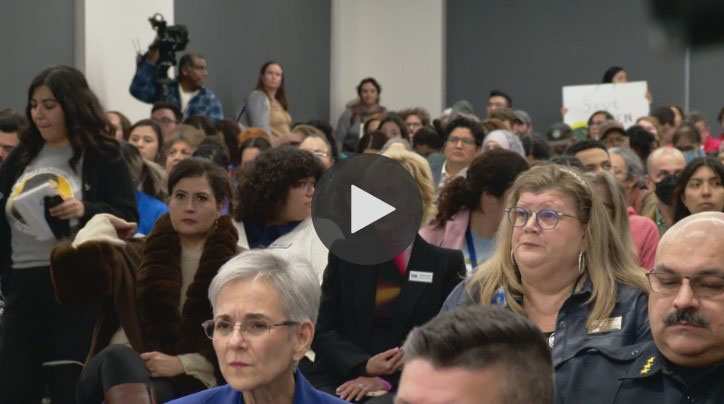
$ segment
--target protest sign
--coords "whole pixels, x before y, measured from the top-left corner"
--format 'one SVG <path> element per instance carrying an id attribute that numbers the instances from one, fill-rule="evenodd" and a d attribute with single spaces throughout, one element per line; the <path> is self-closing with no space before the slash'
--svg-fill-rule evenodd
<path id="1" fill-rule="evenodd" d="M 647 81 L 639 81 L 623 83 L 566 86 L 562 87 L 563 101 L 563 107 L 567 109 L 563 121 L 573 127 L 574 125 L 587 122 L 592 113 L 599 110 L 605 110 L 612 114 L 616 120 L 626 128 L 635 124 L 636 119 L 649 114 L 649 104 L 646 98 L 647 86 Z"/>

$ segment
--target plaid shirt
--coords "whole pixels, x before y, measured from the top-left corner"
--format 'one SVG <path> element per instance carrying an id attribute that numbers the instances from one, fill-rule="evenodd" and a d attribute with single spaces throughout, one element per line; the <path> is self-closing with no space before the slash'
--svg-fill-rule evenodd
<path id="1" fill-rule="evenodd" d="M 155 80 L 156 66 L 145 58 L 138 66 L 130 87 L 130 93 L 138 100 L 148 103 L 158 102 L 159 94 Z M 223 120 L 224 118 L 222 106 L 216 95 L 206 88 L 202 87 L 195 96 L 191 99 L 183 112 L 183 119 L 197 115 L 201 115 L 206 116 L 215 121 Z M 171 80 L 170 91 L 171 101 L 181 108 L 178 79 Z"/>

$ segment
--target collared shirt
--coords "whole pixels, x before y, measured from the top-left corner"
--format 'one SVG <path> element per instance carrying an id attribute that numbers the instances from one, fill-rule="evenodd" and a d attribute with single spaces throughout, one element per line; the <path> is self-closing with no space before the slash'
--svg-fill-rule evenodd
<path id="1" fill-rule="evenodd" d="M 159 100 L 160 94 L 159 94 L 155 77 L 157 66 L 145 58 L 138 66 L 130 87 L 130 93 L 139 100 L 148 103 L 153 103 Z M 198 115 L 206 116 L 215 121 L 219 121 L 224 119 L 223 109 L 221 103 L 214 93 L 202 86 L 190 100 L 183 111 L 183 119 L 193 116 Z M 171 80 L 169 88 L 171 101 L 181 109 L 181 103 L 180 86 L 177 79 Z"/>
<path id="2" fill-rule="evenodd" d="M 671 363 L 660 353 L 653 341 L 615 349 L 597 348 L 581 352 L 570 361 L 572 370 L 569 389 L 556 391 L 556 402 L 560 404 L 588 402 L 595 396 L 595 403 L 608 404 L 634 404 L 709 403 L 724 403 L 724 364 L 720 363 L 702 368 L 682 368 Z"/>
<path id="3" fill-rule="evenodd" d="M 440 181 L 438 185 L 438 189 L 442 189 L 447 183 L 450 180 L 455 177 L 466 177 L 467 167 L 458 172 L 456 175 L 452 176 L 448 173 L 447 168 L 447 160 L 442 166 Z"/>

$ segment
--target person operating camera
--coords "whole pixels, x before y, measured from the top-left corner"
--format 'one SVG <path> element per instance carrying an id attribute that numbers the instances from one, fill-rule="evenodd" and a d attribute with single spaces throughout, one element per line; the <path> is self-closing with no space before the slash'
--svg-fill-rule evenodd
<path id="1" fill-rule="evenodd" d="M 208 73 L 206 60 L 200 53 L 187 53 L 182 56 L 179 62 L 177 79 L 170 80 L 168 87 L 168 100 L 162 100 L 162 92 L 157 81 L 157 72 L 160 56 L 158 39 L 149 47 L 149 51 L 141 57 L 130 87 L 130 92 L 136 99 L 148 103 L 153 103 L 157 101 L 170 101 L 177 105 L 183 113 L 183 119 L 197 115 L 206 116 L 215 121 L 223 120 L 223 109 L 218 97 L 211 91 L 203 86 Z"/>

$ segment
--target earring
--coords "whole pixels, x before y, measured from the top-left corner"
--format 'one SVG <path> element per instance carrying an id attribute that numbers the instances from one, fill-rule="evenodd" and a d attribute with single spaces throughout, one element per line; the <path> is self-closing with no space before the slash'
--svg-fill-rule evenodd
<path id="1" fill-rule="evenodd" d="M 517 264 L 514 257 L 514 252 L 512 249 L 510 254 L 511 258 L 511 261 L 514 267 L 517 267 Z"/>
<path id="2" fill-rule="evenodd" d="M 585 256 L 583 252 L 580 252 L 579 255 L 578 263 L 579 273 L 581 273 L 582 274 L 585 270 Z"/>

